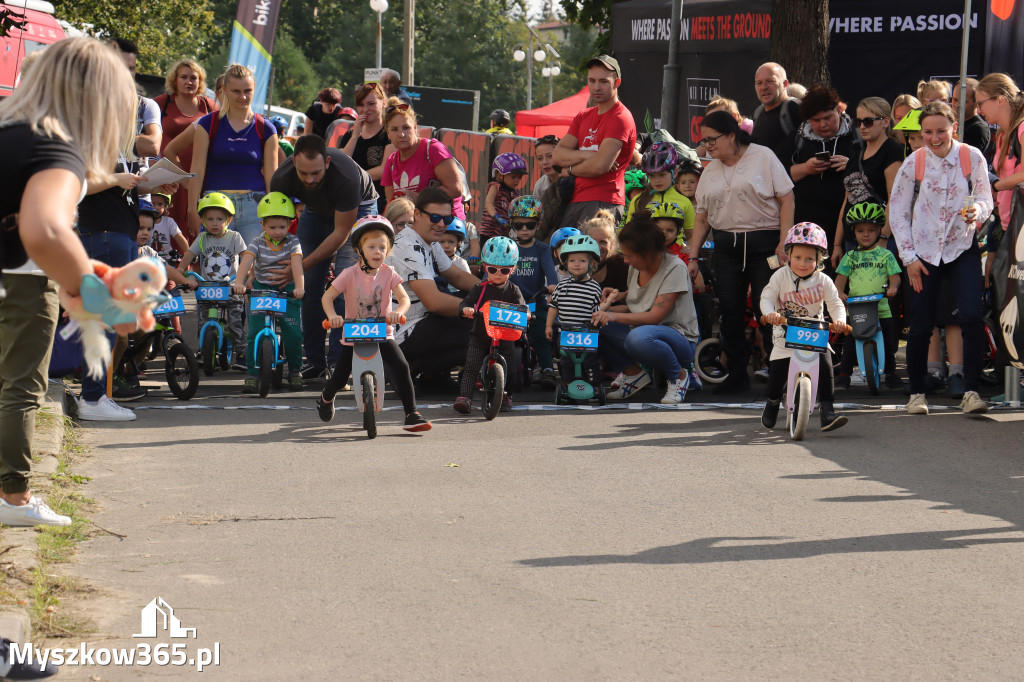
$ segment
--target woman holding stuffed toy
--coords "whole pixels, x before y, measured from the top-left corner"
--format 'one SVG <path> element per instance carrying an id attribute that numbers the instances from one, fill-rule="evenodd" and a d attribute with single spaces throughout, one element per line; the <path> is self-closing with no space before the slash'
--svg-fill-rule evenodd
<path id="1" fill-rule="evenodd" d="M 0 523 L 10 526 L 69 525 L 71 518 L 57 514 L 28 490 L 35 416 L 45 394 L 50 352 L 58 315 L 57 285 L 71 301 L 80 301 L 79 292 L 83 277 L 92 271 L 85 249 L 72 230 L 76 205 L 84 194 L 86 183 L 111 186 L 119 150 L 130 149 L 134 133 L 136 98 L 133 79 L 113 50 L 92 38 L 63 39 L 42 52 L 19 87 L 0 104 L 0 147 L 2 151 L 0 205 L 3 230 L 3 284 L 7 295 L 0 300 L 0 479 Z M 135 325 L 121 325 L 119 331 L 131 332 Z"/>

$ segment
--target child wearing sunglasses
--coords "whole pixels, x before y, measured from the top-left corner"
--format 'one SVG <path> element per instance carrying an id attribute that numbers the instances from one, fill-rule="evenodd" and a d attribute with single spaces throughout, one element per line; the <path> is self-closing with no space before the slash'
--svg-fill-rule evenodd
<path id="1" fill-rule="evenodd" d="M 497 156 L 492 165 L 492 174 L 494 181 L 488 184 L 483 214 L 479 227 L 480 238 L 482 243 L 493 237 L 507 234 L 509 221 L 509 209 L 513 201 L 520 196 L 519 188 L 527 172 L 527 165 L 524 157 L 514 153 L 502 153 Z"/>
<path id="2" fill-rule="evenodd" d="M 500 301 L 513 304 L 526 305 L 520 288 L 509 280 L 519 260 L 519 251 L 515 242 L 507 237 L 498 236 L 489 240 L 484 246 L 481 258 L 486 279 L 473 287 L 463 301 L 461 307 L 462 316 L 474 320 L 461 377 L 459 395 L 454 404 L 454 409 L 461 414 L 470 414 L 472 407 L 472 398 L 483 360 L 490 351 L 491 339 L 487 336 L 483 321 L 475 315 L 486 301 Z M 514 343 L 509 341 L 501 341 L 498 350 L 511 368 L 514 354 Z M 506 393 L 503 397 L 501 411 L 510 411 L 512 407 L 510 395 L 512 382 L 506 382 Z"/>

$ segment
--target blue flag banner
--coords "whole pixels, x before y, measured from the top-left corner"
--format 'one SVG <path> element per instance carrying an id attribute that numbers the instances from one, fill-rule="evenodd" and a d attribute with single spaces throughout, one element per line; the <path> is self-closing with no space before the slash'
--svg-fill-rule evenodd
<path id="1" fill-rule="evenodd" d="M 236 17 L 233 27 L 229 58 L 230 62 L 244 65 L 254 73 L 255 89 L 251 106 L 253 111 L 262 114 L 266 103 L 268 85 L 271 71 L 273 49 L 280 4 L 280 0 L 240 0 Z"/>

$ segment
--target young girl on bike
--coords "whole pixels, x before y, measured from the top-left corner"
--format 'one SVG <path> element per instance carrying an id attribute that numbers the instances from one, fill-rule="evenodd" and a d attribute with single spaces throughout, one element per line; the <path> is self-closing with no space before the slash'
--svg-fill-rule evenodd
<path id="1" fill-rule="evenodd" d="M 502 153 L 497 156 L 492 165 L 493 182 L 488 184 L 483 214 L 479 227 L 480 239 L 482 243 L 493 237 L 507 234 L 510 206 L 520 195 L 519 187 L 528 171 L 525 159 L 520 155 L 513 153 Z"/>
<path id="2" fill-rule="evenodd" d="M 373 215 L 358 220 L 353 227 L 350 240 L 359 258 L 359 263 L 343 270 L 328 287 L 322 298 L 322 305 L 332 328 L 341 328 L 346 319 L 385 317 L 387 324 L 387 340 L 379 344 L 381 358 L 396 386 L 406 414 L 403 430 L 414 432 L 429 431 L 433 426 L 416 409 L 414 389 L 408 364 L 400 347 L 394 339 L 394 326 L 410 308 L 410 299 L 401 284 L 401 277 L 384 261 L 394 245 L 395 235 L 394 229 L 385 217 Z M 334 370 L 327 380 L 322 394 L 317 400 L 317 408 L 320 419 L 325 422 L 332 421 L 334 414 L 334 398 L 352 371 L 353 343 L 343 341 Z M 345 317 L 338 316 L 334 308 L 334 299 L 343 294 L 345 303 Z M 392 296 L 399 304 L 392 311 Z"/>
<path id="3" fill-rule="evenodd" d="M 480 371 L 481 364 L 490 351 L 491 339 L 486 333 L 483 320 L 475 316 L 486 301 L 500 301 L 513 304 L 525 305 L 525 301 L 519 288 L 509 280 L 518 263 L 519 255 L 517 244 L 507 237 L 499 236 L 488 240 L 483 249 L 481 257 L 487 279 L 473 287 L 462 303 L 461 312 L 463 317 L 474 319 L 461 378 L 459 395 L 454 404 L 454 409 L 461 414 L 470 414 L 472 407 L 472 396 Z M 509 367 L 513 365 L 513 342 L 501 341 L 499 350 Z M 511 411 L 512 404 L 509 392 L 510 381 L 506 386 L 506 393 L 502 399 L 501 411 Z"/>
<path id="4" fill-rule="evenodd" d="M 780 310 L 799 317 L 823 319 L 823 307 L 827 306 L 832 321 L 830 331 L 842 331 L 846 329 L 846 311 L 835 284 L 822 270 L 828 251 L 827 238 L 823 229 L 814 223 L 805 222 L 794 225 L 789 231 L 784 242 L 788 263 L 775 272 L 761 294 L 760 303 L 763 323 L 774 325 L 767 400 L 762 416 L 762 423 L 768 430 L 775 426 L 788 373 L 792 350 L 785 348 L 785 333 L 783 329 L 786 319 Z M 818 396 L 820 400 L 821 432 L 836 430 L 847 423 L 847 417 L 835 413 L 833 405 L 834 385 L 830 352 L 820 355 Z"/>

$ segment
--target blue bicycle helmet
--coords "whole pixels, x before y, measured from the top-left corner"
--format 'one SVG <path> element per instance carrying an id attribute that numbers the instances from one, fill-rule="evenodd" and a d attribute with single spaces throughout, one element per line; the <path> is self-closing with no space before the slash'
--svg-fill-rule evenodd
<path id="1" fill-rule="evenodd" d="M 574 227 L 564 227 L 555 231 L 552 235 L 549 244 L 553 251 L 564 241 L 570 237 L 582 235 L 582 232 L 578 229 Z"/>
<path id="2" fill-rule="evenodd" d="M 279 136 L 284 135 L 287 130 L 288 124 L 285 118 L 279 115 L 275 115 L 268 120 L 276 127 Z"/>
<path id="3" fill-rule="evenodd" d="M 515 242 L 507 237 L 499 236 L 491 238 L 487 241 L 481 254 L 481 260 L 484 264 L 502 267 L 515 267 L 519 259 L 519 249 Z"/>
<path id="4" fill-rule="evenodd" d="M 456 235 L 457 239 L 460 241 L 465 241 L 467 235 L 465 224 L 460 218 L 455 217 L 451 224 L 445 228 L 445 234 L 451 233 Z"/>

